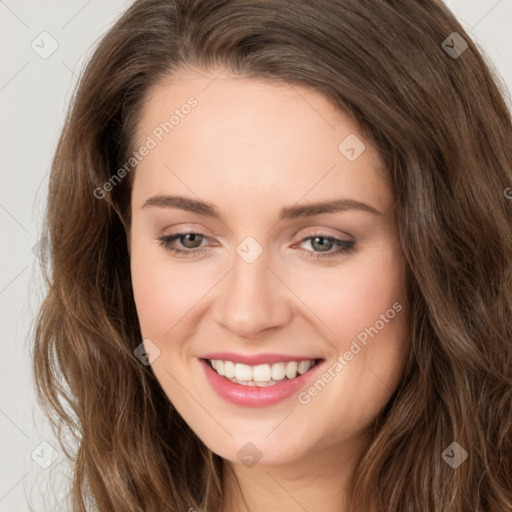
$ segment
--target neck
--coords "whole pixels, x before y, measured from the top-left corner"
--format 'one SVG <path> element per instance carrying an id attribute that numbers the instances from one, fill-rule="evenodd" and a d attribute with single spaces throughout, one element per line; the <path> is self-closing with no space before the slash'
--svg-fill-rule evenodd
<path id="1" fill-rule="evenodd" d="M 345 512 L 347 504 L 347 493 L 357 461 L 370 442 L 370 435 L 357 439 L 350 439 L 341 444 L 308 454 L 284 464 L 247 466 L 243 464 L 224 460 L 225 478 L 223 485 L 223 494 L 226 498 L 221 512 L 259 512 L 263 510 L 271 510 L 275 512 L 304 512 L 304 510 L 318 510 L 321 505 L 322 512 Z"/>

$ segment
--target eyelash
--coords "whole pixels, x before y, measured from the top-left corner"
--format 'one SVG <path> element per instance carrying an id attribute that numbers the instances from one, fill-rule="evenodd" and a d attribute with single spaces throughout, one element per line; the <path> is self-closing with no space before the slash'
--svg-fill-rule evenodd
<path id="1" fill-rule="evenodd" d="M 304 249 L 300 250 L 305 252 L 307 257 L 311 257 L 315 259 L 331 258 L 342 255 L 348 255 L 355 251 L 355 242 L 340 239 L 320 233 L 314 235 L 308 236 L 300 240 L 298 244 L 317 238 L 323 238 L 332 243 L 339 248 L 333 252 L 325 253 L 320 253 Z M 202 236 L 207 240 L 210 239 L 201 233 L 193 232 L 181 232 L 176 234 L 160 237 L 158 238 L 159 244 L 175 254 L 184 256 L 185 257 L 193 257 L 204 254 L 207 250 L 197 250 L 191 249 L 185 250 L 177 248 L 171 246 L 172 242 L 184 236 L 192 234 Z"/>

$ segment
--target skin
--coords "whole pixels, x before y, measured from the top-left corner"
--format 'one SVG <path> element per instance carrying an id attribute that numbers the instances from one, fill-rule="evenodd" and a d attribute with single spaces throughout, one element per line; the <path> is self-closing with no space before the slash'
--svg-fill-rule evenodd
<path id="1" fill-rule="evenodd" d="M 308 88 L 205 71 L 189 71 L 156 86 L 145 103 L 135 146 L 140 147 L 153 130 L 192 95 L 199 103 L 139 164 L 135 172 L 131 199 L 132 217 L 129 241 L 134 295 L 143 338 L 151 340 L 161 352 L 150 365 L 173 405 L 206 446 L 225 460 L 229 476 L 224 483 L 227 499 L 222 511 L 297 511 L 312 510 L 343 511 L 349 478 L 356 462 L 371 441 L 371 424 L 397 387 L 409 352 L 407 312 L 401 280 L 404 265 L 393 215 L 393 194 L 386 181 L 379 155 L 352 120 L 318 92 Z M 207 383 L 198 358 L 211 351 L 292 354 L 325 358 L 327 368 L 346 352 L 361 331 L 373 325 L 396 301 L 403 307 L 308 404 L 300 404 L 295 395 L 273 406 L 258 408 L 236 406 L 221 399 Z M 343 197 L 363 202 L 382 212 L 378 215 L 355 209 L 278 222 L 280 208 Z M 154 206 L 143 208 L 144 201 L 156 195 L 179 195 L 212 203 L 223 216 L 221 220 L 176 208 Z M 176 256 L 159 243 L 158 237 L 188 231 L 206 235 L 199 247 L 207 252 L 193 257 Z M 305 237 L 321 235 L 355 241 L 355 252 L 316 259 L 306 255 L 322 253 L 322 248 Z M 337 147 L 349 134 L 355 134 L 367 148 L 352 162 Z M 250 234 L 264 251 L 253 263 L 246 262 L 235 250 Z M 257 465 L 245 466 L 236 455 L 249 441 L 262 453 Z M 190 241 L 177 239 L 172 246 L 194 252 Z M 234 487 L 237 477 L 245 502 Z M 327 246 L 327 252 L 333 254 L 338 247 Z"/>

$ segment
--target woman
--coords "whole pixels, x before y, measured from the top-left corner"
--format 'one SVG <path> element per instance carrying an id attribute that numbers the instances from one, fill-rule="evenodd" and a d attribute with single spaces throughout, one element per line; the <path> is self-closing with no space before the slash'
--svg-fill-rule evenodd
<path id="1" fill-rule="evenodd" d="M 100 511 L 296 511 L 504 511 L 512 509 L 512 207 L 506 192 L 512 184 L 512 124 L 500 87 L 473 42 L 446 7 L 438 1 L 275 1 L 137 0 L 99 43 L 80 81 L 53 163 L 46 220 L 51 256 L 47 296 L 38 318 L 34 350 L 34 369 L 39 395 L 56 424 L 74 430 L 80 445 L 74 460 L 73 510 L 83 510 L 87 495 Z"/>

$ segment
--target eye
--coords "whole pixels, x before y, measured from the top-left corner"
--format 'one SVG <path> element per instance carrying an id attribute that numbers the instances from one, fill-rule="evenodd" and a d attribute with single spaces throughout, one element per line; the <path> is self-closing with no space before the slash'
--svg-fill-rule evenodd
<path id="1" fill-rule="evenodd" d="M 198 254 L 202 254 L 207 251 L 204 249 L 198 250 L 193 250 L 201 246 L 201 242 L 209 239 L 205 235 L 193 232 L 189 232 L 185 233 L 178 233 L 171 235 L 158 238 L 161 244 L 168 250 L 175 254 L 190 257 L 197 256 Z M 185 250 L 173 246 L 173 243 L 177 240 L 181 243 Z"/>
<path id="2" fill-rule="evenodd" d="M 296 246 L 309 242 L 313 250 L 301 248 L 300 249 L 306 257 L 311 257 L 316 259 L 325 258 L 331 258 L 345 254 L 351 253 L 355 251 L 355 242 L 351 240 L 345 240 L 336 238 L 322 233 L 320 233 L 303 238 Z M 160 244 L 177 256 L 190 257 L 194 257 L 209 252 L 202 242 L 210 240 L 206 235 L 195 232 L 183 232 L 157 238 Z M 174 244 L 177 240 L 183 248 L 177 247 Z"/>
<path id="3" fill-rule="evenodd" d="M 345 240 L 322 234 L 318 234 L 301 239 L 300 245 L 305 243 L 309 243 L 313 250 L 302 249 L 307 257 L 312 257 L 316 259 L 325 258 L 330 258 L 344 254 L 349 254 L 355 251 L 355 242 L 350 240 Z"/>

